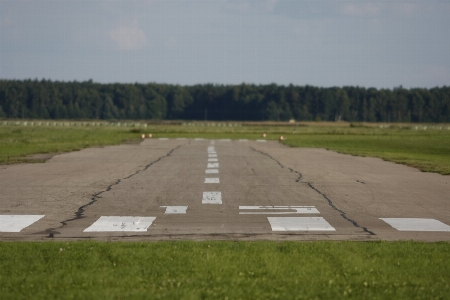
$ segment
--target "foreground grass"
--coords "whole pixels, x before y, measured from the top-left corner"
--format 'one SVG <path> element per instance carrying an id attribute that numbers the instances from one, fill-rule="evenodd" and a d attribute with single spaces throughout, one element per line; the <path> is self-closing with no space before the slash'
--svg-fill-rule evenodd
<path id="1" fill-rule="evenodd" d="M 85 242 L 74 242 L 22 243 L 14 242 L 0 243 L 0 290 L 2 299 L 59 298 L 91 299 L 112 298 L 189 299 L 361 299 L 450 299 L 450 243 L 392 242 L 221 242 L 203 242 L 113 243 Z"/>
<path id="2" fill-rule="evenodd" d="M 222 138 L 233 139 L 260 139 L 263 133 L 267 133 L 267 140 L 277 140 L 281 134 L 286 138 L 284 144 L 294 147 L 303 147 L 324 148 L 348 154 L 364 156 L 379 157 L 386 160 L 404 164 L 429 172 L 433 172 L 450 175 L 450 130 L 414 130 L 410 127 L 402 128 L 382 128 L 367 126 L 360 126 L 352 127 L 347 123 L 327 124 L 313 123 L 306 126 L 252 126 L 230 127 L 206 126 L 152 125 L 145 129 L 136 129 L 112 127 L 36 127 L 0 126 L 0 163 L 13 163 L 27 161 L 26 155 L 41 153 L 57 153 L 77 150 L 98 145 L 118 144 L 128 140 L 138 139 L 141 133 L 153 133 L 155 138 L 161 137 L 178 138 L 176 137 L 218 139 Z"/>

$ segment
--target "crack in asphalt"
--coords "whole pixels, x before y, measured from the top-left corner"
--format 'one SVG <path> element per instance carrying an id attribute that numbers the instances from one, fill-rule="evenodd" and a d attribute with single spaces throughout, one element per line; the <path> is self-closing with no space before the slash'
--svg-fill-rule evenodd
<path id="1" fill-rule="evenodd" d="M 182 146 L 180 145 L 170 150 L 166 155 L 160 157 L 154 161 L 146 165 L 144 168 L 140 169 L 126 177 L 121 179 L 116 180 L 115 182 L 111 184 L 104 190 L 97 193 L 93 194 L 90 202 L 84 205 L 79 207 L 75 213 L 75 217 L 70 219 L 65 220 L 59 223 L 63 224 L 58 228 L 61 228 L 67 225 L 67 223 L 82 218 L 86 208 L 87 207 L 93 204 L 102 198 L 100 195 L 111 190 L 113 186 L 120 184 L 124 180 L 130 179 L 132 177 L 142 172 L 147 170 L 149 168 L 154 164 L 160 161 L 164 158 L 169 156 L 176 150 Z M 55 232 L 55 228 L 49 228 L 45 232 L 49 233 L 49 238 L 53 238 L 55 233 L 60 233 L 56 231 Z"/>
<path id="2" fill-rule="evenodd" d="M 328 203 L 333 209 L 340 213 L 340 214 L 343 218 L 351 223 L 356 227 L 363 229 L 363 231 L 368 233 L 371 235 L 375 235 L 375 233 L 369 230 L 365 227 L 360 226 L 357 222 L 351 219 L 347 216 L 345 212 L 336 207 L 334 203 L 323 193 L 313 186 L 311 182 L 307 183 L 310 188 L 314 190 L 322 196 Z M 281 163 L 270 155 L 262 151 L 253 148 L 253 147 L 249 147 L 254 151 L 259 152 L 259 153 L 267 156 L 279 164 L 281 168 L 285 168 Z M 287 168 L 292 172 L 294 172 L 300 175 L 296 182 L 300 182 L 302 175 L 300 172 L 296 171 L 291 168 Z"/>

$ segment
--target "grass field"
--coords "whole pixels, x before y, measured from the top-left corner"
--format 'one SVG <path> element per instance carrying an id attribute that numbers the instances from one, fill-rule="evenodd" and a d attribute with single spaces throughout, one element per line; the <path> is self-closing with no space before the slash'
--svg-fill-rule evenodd
<path id="1" fill-rule="evenodd" d="M 0 290 L 2 299 L 134 299 L 138 298 L 159 299 L 404 299 L 450 299 L 450 274 L 449 269 L 450 243 L 384 242 L 212 242 L 105 243 L 95 242 L 0 243 Z"/>
<path id="2" fill-rule="evenodd" d="M 267 139 L 277 140 L 282 134 L 285 138 L 284 144 L 294 147 L 308 147 L 323 148 L 353 155 L 379 157 L 386 160 L 404 164 L 415 167 L 423 171 L 450 175 L 450 130 L 443 129 L 414 130 L 414 125 L 406 125 L 402 127 L 381 128 L 371 125 L 340 123 L 310 123 L 299 126 L 276 126 L 274 124 L 258 126 L 218 126 L 214 123 L 209 123 L 217 126 L 200 126 L 205 124 L 200 123 L 192 126 L 170 125 L 151 125 L 146 128 L 100 127 L 50 127 L 0 126 L 0 163 L 15 163 L 29 160 L 25 156 L 37 153 L 58 153 L 82 149 L 87 147 L 121 143 L 127 140 L 139 140 L 141 133 L 153 133 L 154 137 L 178 137 L 193 138 L 197 137 L 217 139 L 221 138 L 238 139 L 243 138 L 260 140 L 262 133 L 267 133 Z"/>

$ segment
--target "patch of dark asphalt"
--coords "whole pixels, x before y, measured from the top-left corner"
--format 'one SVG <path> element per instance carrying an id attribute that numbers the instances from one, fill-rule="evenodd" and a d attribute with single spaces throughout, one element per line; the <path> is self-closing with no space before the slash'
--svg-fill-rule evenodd
<path id="1" fill-rule="evenodd" d="M 336 207 L 336 206 L 331 199 L 330 199 L 323 193 L 319 190 L 313 186 L 311 182 L 307 182 L 308 186 L 315 191 L 321 195 L 328 203 L 333 209 L 340 213 L 341 216 L 346 220 L 350 222 L 356 227 L 363 229 L 363 230 L 371 235 L 375 235 L 376 234 L 369 230 L 365 227 L 360 226 L 357 222 L 349 218 L 346 213 L 342 210 Z M 276 162 L 278 163 L 278 164 L 281 168 L 285 168 L 281 163 L 270 155 L 262 151 L 255 149 L 252 147 L 250 147 L 252 150 L 257 152 L 270 158 Z M 299 178 L 295 181 L 299 183 L 302 178 L 302 174 L 300 172 L 296 171 L 291 168 L 286 168 L 290 171 L 299 174 Z M 364 185 L 364 182 L 360 182 L 363 183 Z"/>
<path id="2" fill-rule="evenodd" d="M 83 218 L 83 215 L 87 207 L 93 204 L 102 198 L 100 195 L 111 190 L 114 186 L 120 184 L 123 180 L 127 180 L 140 173 L 146 170 L 156 163 L 169 156 L 176 150 L 182 146 L 180 145 L 169 151 L 166 155 L 162 156 L 148 164 L 143 168 L 138 170 L 126 177 L 121 179 L 116 180 L 116 181 L 109 185 L 106 189 L 92 195 L 91 201 L 84 205 L 79 207 L 75 213 L 75 217 L 59 222 L 63 225 L 58 228 L 66 226 L 68 222 Z M 50 228 L 44 231 L 49 234 L 48 238 L 53 238 L 55 234 L 60 234 L 56 230 L 56 228 Z"/>

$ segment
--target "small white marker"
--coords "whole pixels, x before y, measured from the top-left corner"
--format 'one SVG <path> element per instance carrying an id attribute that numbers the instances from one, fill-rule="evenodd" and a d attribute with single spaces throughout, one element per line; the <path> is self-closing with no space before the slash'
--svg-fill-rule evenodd
<path id="1" fill-rule="evenodd" d="M 159 206 L 165 208 L 166 208 L 165 213 L 166 214 L 186 214 L 186 213 L 188 206 Z"/>
<path id="2" fill-rule="evenodd" d="M 203 195 L 202 204 L 222 204 L 222 199 L 221 192 L 203 192 Z"/>
<path id="3" fill-rule="evenodd" d="M 208 158 L 208 162 L 218 162 L 218 159 L 216 158 Z"/>
<path id="4" fill-rule="evenodd" d="M 220 183 L 219 178 L 205 178 L 205 182 L 203 183 Z"/>
<path id="5" fill-rule="evenodd" d="M 207 166 L 207 168 L 219 168 L 219 163 L 208 163 Z"/>
<path id="6" fill-rule="evenodd" d="M 143 139 L 145 139 L 145 134 L 142 134 L 141 137 Z"/>
<path id="7" fill-rule="evenodd" d="M 206 169 L 205 172 L 207 174 L 214 174 L 219 173 L 219 170 L 217 169 Z"/>
<path id="8" fill-rule="evenodd" d="M 148 133 L 148 137 L 151 138 L 154 136 L 150 133 L 149 135 Z"/>

